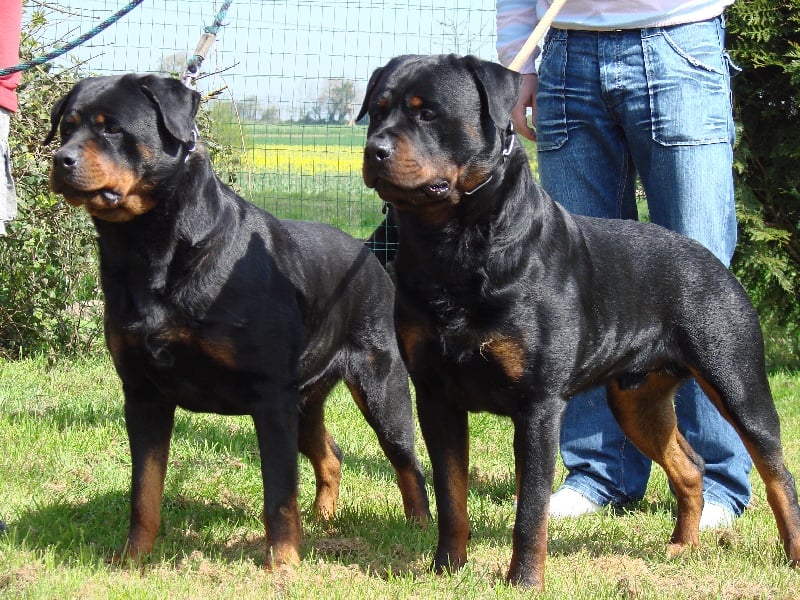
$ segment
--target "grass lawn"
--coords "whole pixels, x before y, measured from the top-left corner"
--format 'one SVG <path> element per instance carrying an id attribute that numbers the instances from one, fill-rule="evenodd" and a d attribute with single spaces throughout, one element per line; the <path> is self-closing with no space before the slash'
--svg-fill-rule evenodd
<path id="1" fill-rule="evenodd" d="M 43 361 L 0 362 L 0 518 L 7 527 L 0 535 L 0 598 L 513 598 L 527 596 L 502 582 L 510 557 L 514 512 L 510 422 L 487 414 L 471 416 L 472 480 L 468 506 L 473 529 L 468 567 L 453 576 L 435 576 L 426 571 L 436 542 L 435 526 L 426 530 L 405 524 L 392 470 L 379 450 L 373 434 L 343 388 L 338 388 L 326 406 L 329 427 L 345 453 L 341 505 L 331 523 L 316 523 L 309 512 L 314 490 L 312 471 L 306 459 L 300 459 L 300 500 L 303 517 L 302 566 L 267 574 L 263 569 L 263 530 L 260 521 L 261 483 L 255 437 L 250 418 L 178 413 L 163 506 L 162 525 L 155 551 L 143 564 L 114 567 L 105 562 L 125 535 L 128 517 L 129 455 L 124 427 L 120 385 L 108 360 L 104 357 L 49 366 Z M 733 528 L 703 535 L 701 549 L 673 561 L 664 556 L 675 508 L 662 472 L 656 468 L 645 500 L 627 512 L 600 514 L 572 521 L 551 522 L 544 598 L 655 598 L 794 599 L 800 597 L 800 573 L 787 567 L 760 479 L 754 474 L 755 491 L 752 506 Z M 771 380 L 783 422 L 783 432 L 789 467 L 800 475 L 800 374 L 776 373 Z M 429 464 L 420 443 L 421 457 L 429 476 Z"/>

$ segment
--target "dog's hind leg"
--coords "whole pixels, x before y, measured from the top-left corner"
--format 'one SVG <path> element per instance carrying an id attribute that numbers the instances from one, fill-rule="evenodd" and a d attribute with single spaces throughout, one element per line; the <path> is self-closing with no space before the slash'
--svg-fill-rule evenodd
<path id="1" fill-rule="evenodd" d="M 699 545 L 699 524 L 703 505 L 702 484 L 704 465 L 702 458 L 695 453 L 677 429 L 677 421 L 673 404 L 673 397 L 683 378 L 673 374 L 651 371 L 645 378 L 637 379 L 633 385 L 623 379 L 614 380 L 606 386 L 609 405 L 622 430 L 640 451 L 657 463 L 663 468 L 673 488 L 677 503 L 677 518 L 668 549 L 669 556 L 681 554 L 686 548 Z"/>
<path id="2" fill-rule="evenodd" d="M 768 503 L 773 511 L 786 554 L 792 566 L 800 566 L 800 507 L 793 477 L 786 467 L 780 437 L 780 424 L 769 387 L 764 364 L 741 368 L 735 375 L 727 371 L 723 379 L 695 372 L 695 376 L 706 394 L 739 434 L 765 484 Z"/>
<path id="3" fill-rule="evenodd" d="M 304 390 L 305 397 L 301 405 L 299 416 L 298 447 L 300 452 L 308 458 L 314 470 L 316 482 L 316 491 L 314 505 L 314 511 L 317 516 L 326 520 L 333 517 L 338 501 L 341 477 L 341 468 L 342 452 L 324 425 L 324 402 L 334 385 L 335 380 L 325 378 Z"/>
<path id="4" fill-rule="evenodd" d="M 345 381 L 357 405 L 376 434 L 382 449 L 396 471 L 398 483 L 402 498 L 406 518 L 424 525 L 430 520 L 429 502 L 425 488 L 425 479 L 415 453 L 415 425 L 406 369 L 397 353 L 373 349 L 368 352 L 360 352 L 351 356 L 351 367 L 345 375 Z"/>

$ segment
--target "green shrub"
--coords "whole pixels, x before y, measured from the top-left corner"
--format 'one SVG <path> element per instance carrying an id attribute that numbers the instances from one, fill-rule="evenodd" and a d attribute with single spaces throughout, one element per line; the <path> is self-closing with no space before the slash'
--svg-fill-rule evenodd
<path id="1" fill-rule="evenodd" d="M 55 71 L 46 65 L 24 72 L 18 89 L 20 112 L 12 119 L 10 141 L 18 199 L 18 219 L 8 226 L 8 235 L 0 238 L 0 356 L 15 357 L 44 353 L 49 356 L 87 352 L 94 347 L 101 334 L 98 277 L 93 227 L 84 213 L 66 206 L 63 200 L 49 193 L 49 171 L 53 148 L 42 145 L 50 125 L 50 110 L 55 99 L 67 93 L 80 74 L 74 69 Z M 41 15 L 35 15 L 23 33 L 20 53 L 25 60 L 39 53 L 33 33 L 44 23 Z"/>
<path id="2" fill-rule="evenodd" d="M 800 363 L 800 237 L 800 103 L 800 1 L 751 0 L 736 2 L 728 9 L 729 27 L 728 45 L 733 59 L 744 70 L 733 79 L 736 117 L 739 127 L 735 164 L 740 240 L 732 268 L 746 287 L 759 311 L 765 331 L 770 362 L 775 366 L 797 367 Z"/>

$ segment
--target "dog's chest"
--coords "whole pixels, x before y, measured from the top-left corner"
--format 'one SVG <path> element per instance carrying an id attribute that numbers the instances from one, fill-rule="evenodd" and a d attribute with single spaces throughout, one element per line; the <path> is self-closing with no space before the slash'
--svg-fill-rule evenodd
<path id="1" fill-rule="evenodd" d="M 509 412 L 508 407 L 502 407 L 507 401 L 501 398 L 505 393 L 525 385 L 526 376 L 529 371 L 529 358 L 524 339 L 515 331 L 490 331 L 467 328 L 456 332 L 451 328 L 437 328 L 429 319 L 398 320 L 397 332 L 412 376 L 437 379 L 449 386 L 459 388 L 459 396 L 474 409 L 505 413 Z"/>
<path id="2" fill-rule="evenodd" d="M 254 396 L 254 391 L 264 380 L 289 382 L 299 357 L 289 355 L 288 344 L 278 342 L 292 337 L 288 331 L 271 332 L 264 320 L 246 322 L 229 314 L 208 310 L 201 319 L 180 305 L 163 303 L 151 297 L 140 306 L 132 301 L 121 307 L 107 306 L 106 341 L 124 383 L 146 382 L 169 396 L 180 406 L 192 410 L 226 413 L 247 412 L 242 399 Z"/>

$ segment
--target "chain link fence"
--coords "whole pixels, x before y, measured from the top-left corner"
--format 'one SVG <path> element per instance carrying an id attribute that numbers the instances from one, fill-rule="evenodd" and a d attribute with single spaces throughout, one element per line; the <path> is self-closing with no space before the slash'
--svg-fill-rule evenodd
<path id="1" fill-rule="evenodd" d="M 361 182 L 360 167 L 366 126 L 354 123 L 370 73 L 397 54 L 467 53 L 495 60 L 495 3 L 457 0 L 432 0 L 428 2 L 399 2 L 355 0 L 233 1 L 222 19 L 217 38 L 190 84 L 205 95 L 204 107 L 217 173 L 247 199 L 281 217 L 326 221 L 364 238 L 381 219 L 381 201 Z M 55 61 L 55 68 L 78 68 L 83 75 L 150 71 L 181 76 L 205 29 L 211 26 L 224 2 L 217 0 L 145 0 L 116 23 Z M 34 34 L 45 50 L 59 47 L 96 26 L 125 5 L 124 0 L 72 0 L 68 2 L 47 2 L 36 0 L 26 2 L 24 23 L 41 22 Z"/>

